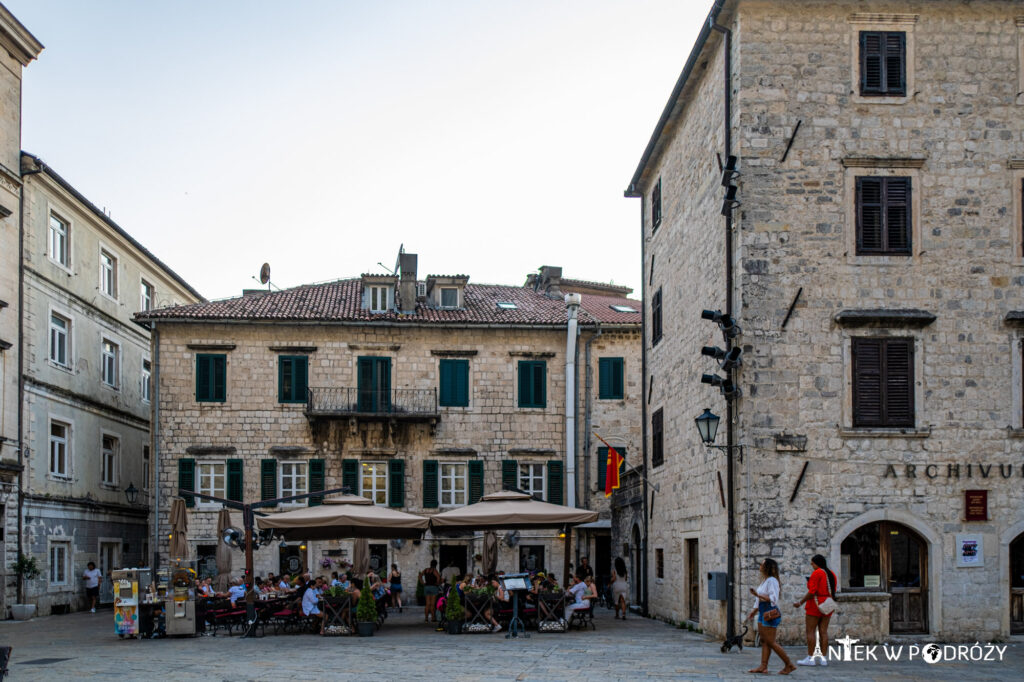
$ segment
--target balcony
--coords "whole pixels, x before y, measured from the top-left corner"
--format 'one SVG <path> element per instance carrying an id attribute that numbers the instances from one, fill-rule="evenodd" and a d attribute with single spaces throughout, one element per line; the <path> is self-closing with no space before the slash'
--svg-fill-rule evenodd
<path id="1" fill-rule="evenodd" d="M 436 422 L 440 417 L 436 389 L 394 389 L 386 390 L 339 387 L 309 387 L 305 413 L 308 418 L 346 418 L 378 420 L 425 421 Z"/>

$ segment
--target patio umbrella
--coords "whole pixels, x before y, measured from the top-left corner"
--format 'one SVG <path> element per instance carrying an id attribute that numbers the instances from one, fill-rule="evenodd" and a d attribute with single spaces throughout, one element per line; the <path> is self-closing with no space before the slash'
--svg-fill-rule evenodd
<path id="1" fill-rule="evenodd" d="M 495 573 L 497 565 L 498 555 L 498 541 L 496 533 L 492 530 L 485 531 L 483 539 L 482 564 L 483 574 L 488 575 Z"/>
<path id="2" fill-rule="evenodd" d="M 170 530 L 171 536 L 169 546 L 169 558 L 174 559 L 185 559 L 188 555 L 187 532 L 187 515 L 184 498 L 175 498 L 172 502 L 170 514 L 170 522 L 171 526 Z"/>
<path id="3" fill-rule="evenodd" d="M 471 530 L 483 528 L 514 529 L 533 529 L 558 528 L 597 521 L 598 512 L 548 503 L 537 500 L 527 493 L 507 490 L 484 496 L 479 502 L 435 515 L 430 519 L 430 525 L 435 531 L 458 530 Z"/>
<path id="4" fill-rule="evenodd" d="M 368 540 L 365 538 L 357 538 L 353 544 L 353 551 L 352 570 L 353 574 L 361 580 L 364 579 L 369 569 L 369 565 L 370 561 Z"/>
<path id="5" fill-rule="evenodd" d="M 382 539 L 405 538 L 419 539 L 430 523 L 427 518 L 376 505 L 366 498 L 354 495 L 339 495 L 326 498 L 323 504 L 256 518 L 260 529 L 271 528 L 289 540 L 320 540 L 350 538 L 377 538 Z"/>
<path id="6" fill-rule="evenodd" d="M 222 541 L 224 531 L 231 526 L 231 520 L 230 511 L 226 508 L 222 508 L 218 514 L 216 556 L 217 575 L 214 582 L 214 589 L 218 592 L 227 592 L 231 578 L 232 562 L 232 548 Z"/>

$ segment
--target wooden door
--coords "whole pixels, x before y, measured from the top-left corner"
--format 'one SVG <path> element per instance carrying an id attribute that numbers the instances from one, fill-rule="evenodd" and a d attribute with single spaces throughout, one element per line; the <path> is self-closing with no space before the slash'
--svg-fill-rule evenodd
<path id="1" fill-rule="evenodd" d="M 1024 534 L 1017 537 L 1010 545 L 1010 628 L 1011 634 L 1024 634 Z"/>
<path id="2" fill-rule="evenodd" d="M 100 542 L 99 549 L 99 568 L 102 574 L 100 588 L 99 603 L 104 604 L 113 603 L 114 599 L 114 593 L 113 584 L 110 578 L 111 571 L 120 567 L 120 558 L 121 542 Z"/>
<path id="3" fill-rule="evenodd" d="M 890 633 L 928 633 L 927 602 L 927 545 L 919 535 L 905 526 L 893 523 L 881 523 L 881 556 L 885 572 L 886 589 L 890 594 Z"/>
<path id="4" fill-rule="evenodd" d="M 687 561 L 688 607 L 688 617 L 690 621 L 699 622 L 700 616 L 700 571 L 698 541 L 697 539 L 686 539 Z"/>

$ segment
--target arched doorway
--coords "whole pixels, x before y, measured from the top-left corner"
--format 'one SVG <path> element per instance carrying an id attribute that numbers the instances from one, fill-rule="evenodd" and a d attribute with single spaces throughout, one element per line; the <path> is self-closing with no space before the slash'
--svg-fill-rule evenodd
<path id="1" fill-rule="evenodd" d="M 851 592 L 862 591 L 886 592 L 890 593 L 889 624 L 891 633 L 928 633 L 928 592 L 927 578 L 928 544 L 920 535 L 905 525 L 889 521 L 880 521 L 861 526 L 848 535 L 841 544 L 841 560 L 842 590 Z"/>
<path id="2" fill-rule="evenodd" d="M 642 593 L 641 588 L 641 583 L 644 578 L 642 574 L 642 549 L 640 529 L 638 525 L 634 525 L 632 530 L 631 539 L 631 552 L 630 559 L 632 570 L 631 574 L 632 578 L 630 582 L 631 588 L 631 604 L 639 604 Z"/>
<path id="3" fill-rule="evenodd" d="M 1024 634 L 1024 532 L 1015 538 L 1009 545 L 1010 577 L 1010 634 Z"/>

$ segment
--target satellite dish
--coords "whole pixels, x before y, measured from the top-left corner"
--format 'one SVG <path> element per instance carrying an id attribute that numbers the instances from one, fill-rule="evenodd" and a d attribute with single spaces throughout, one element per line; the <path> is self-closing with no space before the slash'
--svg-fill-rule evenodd
<path id="1" fill-rule="evenodd" d="M 404 244 L 400 244 L 400 248 L 396 257 L 396 263 L 394 268 L 393 273 L 397 275 L 399 271 L 401 262 L 401 257 L 404 253 Z"/>
<path id="2" fill-rule="evenodd" d="M 510 547 L 515 547 L 518 543 L 520 538 L 520 534 L 518 530 L 514 530 L 507 533 L 506 534 L 503 539 L 505 544 Z"/>
<path id="3" fill-rule="evenodd" d="M 224 530 L 222 536 L 222 541 L 230 547 L 237 549 L 242 549 L 244 545 L 244 536 L 241 530 L 233 527 L 229 527 Z"/>
<path id="4" fill-rule="evenodd" d="M 264 263 L 261 267 L 259 277 L 259 281 L 263 284 L 267 284 L 270 280 L 270 267 L 269 263 Z"/>

